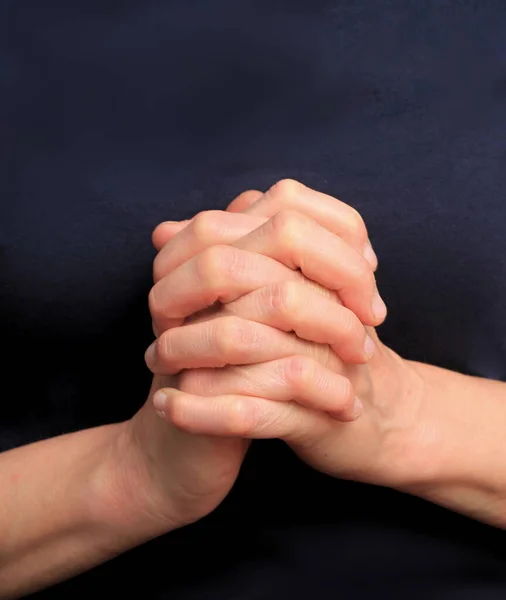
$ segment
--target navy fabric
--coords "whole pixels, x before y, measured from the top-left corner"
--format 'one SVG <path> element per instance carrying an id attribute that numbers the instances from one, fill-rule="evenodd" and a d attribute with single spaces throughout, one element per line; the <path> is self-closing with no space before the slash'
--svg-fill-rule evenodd
<path id="1" fill-rule="evenodd" d="M 222 208 L 237 194 L 248 188 L 264 189 L 286 176 L 350 202 L 364 216 L 381 263 L 378 280 L 391 313 L 380 334 L 401 355 L 484 377 L 506 379 L 506 239 L 506 2 L 500 0 L 133 0 L 3 0 L 1 6 L 2 159 L 0 241 L 0 313 L 3 348 L 1 450 L 60 433 L 129 417 L 144 402 L 150 381 L 142 356 L 152 337 L 147 302 L 154 252 L 150 245 L 150 232 L 160 220 L 187 218 L 203 209 Z M 504 599 L 506 592 L 506 534 L 417 499 L 388 490 L 329 478 L 304 466 L 278 441 L 255 442 L 236 486 L 219 510 L 197 524 L 155 540 L 85 574 L 40 594 L 41 598 L 85 598 L 111 590 L 116 597 L 137 592 L 144 599 L 205 600 L 297 598 Z M 125 386 L 118 399 L 118 381 Z"/>

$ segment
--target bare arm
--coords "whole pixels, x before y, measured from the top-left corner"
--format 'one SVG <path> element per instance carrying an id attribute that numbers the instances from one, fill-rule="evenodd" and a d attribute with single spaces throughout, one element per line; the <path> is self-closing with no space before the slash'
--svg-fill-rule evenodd
<path id="1" fill-rule="evenodd" d="M 154 377 L 149 396 L 143 407 L 128 421 L 69 434 L 22 447 L 0 454 L 0 600 L 11 600 L 69 578 L 153 538 L 193 522 L 212 512 L 229 492 L 237 476 L 247 448 L 245 440 L 216 439 L 184 433 L 159 418 L 153 406 L 152 395 L 161 387 L 171 382 L 171 378 Z M 119 386 L 118 395 L 124 393 Z"/>
<path id="2" fill-rule="evenodd" d="M 427 427 L 428 431 L 419 433 L 425 440 L 416 463 L 419 467 L 420 477 L 416 484 L 408 486 L 407 491 L 446 507 L 497 527 L 506 528 L 506 383 L 468 376 L 425 364 L 410 363 L 422 377 L 425 401 L 430 405 L 430 412 L 434 417 Z"/>
<path id="3" fill-rule="evenodd" d="M 124 424 L 95 428 L 35 443 L 0 454 L 0 599 L 16 598 L 77 574 L 161 533 L 159 522 L 155 528 L 153 523 L 127 505 L 117 506 L 117 499 L 122 496 L 114 492 L 116 477 L 113 456 L 117 451 Z"/>

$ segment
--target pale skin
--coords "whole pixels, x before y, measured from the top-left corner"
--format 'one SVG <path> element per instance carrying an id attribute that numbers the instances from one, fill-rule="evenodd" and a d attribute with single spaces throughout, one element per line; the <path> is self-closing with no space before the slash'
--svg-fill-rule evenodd
<path id="1" fill-rule="evenodd" d="M 155 374 L 148 400 L 131 420 L 40 442 L 0 454 L 0 598 L 15 598 L 75 574 L 147 540 L 206 516 L 223 500 L 236 478 L 251 438 L 279 437 L 313 467 L 331 475 L 391 487 L 422 497 L 498 527 L 506 527 L 506 451 L 503 444 L 506 419 L 506 385 L 403 360 L 380 342 L 373 328 L 384 319 L 384 310 L 377 296 L 373 272 L 377 263 L 362 220 L 350 206 L 291 181 L 281 182 L 266 193 L 248 192 L 234 201 L 227 212 L 210 211 L 186 223 L 163 224 L 153 233 L 154 244 L 160 251 L 154 265 L 155 285 L 149 299 L 157 340 L 145 357 Z M 118 387 L 119 397 L 129 391 Z"/>

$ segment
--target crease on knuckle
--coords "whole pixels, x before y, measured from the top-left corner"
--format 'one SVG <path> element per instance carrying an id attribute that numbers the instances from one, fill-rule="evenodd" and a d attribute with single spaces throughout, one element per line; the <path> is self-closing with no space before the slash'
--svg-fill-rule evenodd
<path id="1" fill-rule="evenodd" d="M 161 334 L 158 338 L 155 343 L 155 347 L 158 360 L 165 365 L 167 365 L 171 362 L 173 355 L 173 335 L 174 330 L 167 330 Z"/>
<path id="2" fill-rule="evenodd" d="M 289 280 L 287 281 L 279 282 L 270 287 L 268 301 L 270 309 L 275 313 L 283 317 L 284 321 L 288 320 L 292 321 L 291 325 L 295 326 L 300 309 L 300 300 L 303 296 L 302 285 L 297 281 Z"/>
<path id="3" fill-rule="evenodd" d="M 339 328 L 340 335 L 344 340 L 348 342 L 355 339 L 357 337 L 363 337 L 363 327 L 361 323 L 354 313 L 350 309 L 343 308 Z"/>
<path id="4" fill-rule="evenodd" d="M 236 316 L 228 316 L 215 320 L 215 328 L 216 344 L 219 356 L 227 360 L 240 360 L 259 347 L 260 343 L 259 337 L 252 323 Z"/>
<path id="5" fill-rule="evenodd" d="M 255 429 L 257 418 L 253 400 L 242 397 L 235 397 L 228 403 L 225 420 L 225 428 L 228 433 L 242 437 L 248 437 Z"/>
<path id="6" fill-rule="evenodd" d="M 245 254 L 238 249 L 230 246 L 222 245 L 215 245 L 208 248 L 201 253 L 197 262 L 197 270 L 199 279 L 207 286 L 215 290 L 220 296 L 226 295 L 231 281 L 240 280 L 242 275 L 247 267 Z"/>
<path id="7" fill-rule="evenodd" d="M 307 389 L 315 379 L 316 373 L 316 363 L 311 357 L 296 355 L 289 358 L 285 363 L 285 368 L 284 377 L 287 383 L 295 390 Z"/>

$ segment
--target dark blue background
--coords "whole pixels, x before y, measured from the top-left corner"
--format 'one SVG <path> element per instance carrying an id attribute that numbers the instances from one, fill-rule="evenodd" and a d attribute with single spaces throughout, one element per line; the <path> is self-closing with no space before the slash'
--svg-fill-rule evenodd
<path id="1" fill-rule="evenodd" d="M 506 238 L 506 2 L 502 0 L 369 0 L 179 0 L 0 1 L 4 34 L 0 37 L 2 177 L 0 181 L 0 311 L 2 322 L 4 399 L 0 428 L 1 449 L 63 432 L 129 417 L 143 402 L 150 380 L 142 359 L 151 336 L 146 300 L 151 281 L 150 231 L 161 220 L 186 218 L 203 209 L 222 208 L 244 188 L 264 189 L 282 177 L 292 177 L 354 205 L 365 218 L 380 261 L 379 284 L 391 312 L 381 337 L 404 356 L 483 376 L 506 379 Z M 218 511 L 195 526 L 171 534 L 41 595 L 47 599 L 104 593 L 106 583 L 117 597 L 142 586 L 142 598 L 194 599 L 351 598 L 504 599 L 506 592 L 505 534 L 418 500 L 389 491 L 327 478 L 301 465 L 279 442 L 255 443 L 236 488 Z M 118 377 L 131 397 L 117 398 Z"/>

